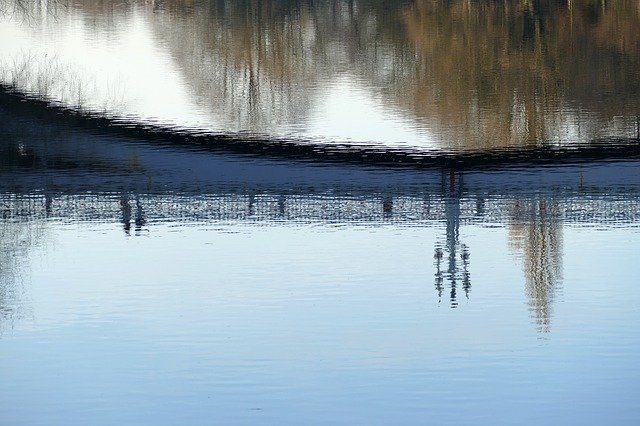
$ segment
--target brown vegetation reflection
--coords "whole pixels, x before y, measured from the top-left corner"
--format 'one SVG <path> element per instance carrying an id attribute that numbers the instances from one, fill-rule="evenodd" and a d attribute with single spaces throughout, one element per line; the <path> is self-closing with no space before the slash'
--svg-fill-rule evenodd
<path id="1" fill-rule="evenodd" d="M 420 0 L 401 9 L 400 15 L 409 41 L 414 47 L 416 54 L 415 70 L 396 92 L 401 102 L 408 102 L 415 116 L 426 119 L 435 117 L 439 123 L 451 132 L 452 140 L 466 145 L 472 142 L 476 148 L 511 146 L 552 140 L 573 139 L 580 136 L 597 137 L 607 127 L 619 125 L 632 135 L 639 111 L 640 80 L 637 73 L 640 66 L 640 4 L 635 0 L 625 0 L 609 2 L 583 1 L 484 1 L 480 2 Z"/>
<path id="2" fill-rule="evenodd" d="M 223 0 L 216 2 L 167 1 L 165 7 L 171 12 L 155 20 L 159 37 L 165 38 L 177 62 L 182 68 L 200 101 L 234 128 L 267 133 L 286 123 L 304 124 L 315 98 L 322 97 L 322 88 L 344 72 L 366 82 L 371 91 L 419 125 L 435 132 L 442 148 L 486 149 L 586 140 L 606 136 L 637 136 L 640 107 L 640 79 L 636 78 L 640 62 L 640 7 L 636 0 L 621 0 L 612 2 L 572 1 L 483 2 L 418 0 L 412 2 L 332 1 L 317 3 L 299 1 L 233 2 Z"/>
<path id="3" fill-rule="evenodd" d="M 239 1 L 227 0 L 151 0 L 132 2 L 83 1 L 67 0 L 61 10 L 80 10 L 89 24 L 101 32 L 124 24 L 115 18 L 134 10 L 145 13 L 161 48 L 168 49 L 189 86 L 192 98 L 211 116 L 213 126 L 222 130 L 278 135 L 307 135 L 311 118 L 326 99 L 327 89 L 343 76 L 358 82 L 384 111 L 398 117 L 403 126 L 418 129 L 417 138 L 428 137 L 442 149 L 494 149 L 588 141 L 604 137 L 640 137 L 640 3 L 636 0 L 526 0 L 522 1 L 410 0 L 330 0 L 318 2 L 307 0 Z"/>

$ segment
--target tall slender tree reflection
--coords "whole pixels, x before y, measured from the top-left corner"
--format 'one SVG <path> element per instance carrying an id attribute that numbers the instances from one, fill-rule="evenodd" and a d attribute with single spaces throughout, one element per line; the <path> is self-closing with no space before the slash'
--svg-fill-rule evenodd
<path id="1" fill-rule="evenodd" d="M 460 284 L 466 298 L 468 298 L 471 287 L 469 268 L 469 262 L 470 254 L 467 246 L 459 241 L 459 233 L 462 191 L 463 186 L 462 174 L 450 171 L 447 175 L 443 175 L 443 198 L 446 227 L 445 240 L 436 243 L 434 258 L 436 270 L 435 277 L 435 287 L 438 294 L 439 301 L 441 301 L 447 284 L 449 288 L 449 301 L 452 308 L 458 307 L 458 288 Z"/>
<path id="2" fill-rule="evenodd" d="M 558 206 L 556 202 L 545 199 L 535 199 L 530 201 L 518 201 L 514 203 L 512 220 L 509 226 L 510 245 L 519 255 L 522 259 L 525 278 L 525 289 L 529 302 L 531 314 L 540 332 L 549 332 L 551 327 L 552 307 L 557 291 L 562 281 L 562 226 L 558 214 Z"/>
<path id="3" fill-rule="evenodd" d="M 22 200 L 16 199 L 11 203 L 5 203 L 1 206 L 2 214 L 0 221 L 0 331 L 6 327 L 11 327 L 14 323 L 25 315 L 28 309 L 24 299 L 26 290 L 23 284 L 29 251 L 46 239 L 46 229 L 43 221 L 32 217 L 41 206 L 34 205 L 35 201 L 31 199 Z"/>

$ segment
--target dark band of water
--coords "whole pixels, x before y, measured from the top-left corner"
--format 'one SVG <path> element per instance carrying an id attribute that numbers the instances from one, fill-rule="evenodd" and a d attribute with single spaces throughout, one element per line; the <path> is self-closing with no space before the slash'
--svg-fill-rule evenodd
<path id="1" fill-rule="evenodd" d="M 509 166 L 582 163 L 597 160 L 624 160 L 640 158 L 640 138 L 609 138 L 596 140 L 583 144 L 574 144 L 568 147 L 550 146 L 516 149 L 500 149 L 458 152 L 446 151 L 419 151 L 414 149 L 384 148 L 379 146 L 344 143 L 327 145 L 309 140 L 276 138 L 268 139 L 246 134 L 221 134 L 176 127 L 168 127 L 136 121 L 128 118 L 111 117 L 68 108 L 15 91 L 9 86 L 0 84 L 0 105 L 16 113 L 40 117 L 44 119 L 88 129 L 149 141 L 189 146 L 220 152 L 266 156 L 290 159 L 352 163 L 378 166 L 420 168 L 478 168 L 482 169 Z"/>

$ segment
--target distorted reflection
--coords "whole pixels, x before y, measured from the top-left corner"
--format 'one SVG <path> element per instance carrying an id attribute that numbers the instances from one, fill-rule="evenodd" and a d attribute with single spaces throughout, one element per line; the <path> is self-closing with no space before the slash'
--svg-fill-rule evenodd
<path id="1" fill-rule="evenodd" d="M 433 227 L 435 235 L 444 233 L 435 243 L 434 256 L 435 288 L 439 304 L 444 300 L 452 308 L 458 308 L 461 296 L 469 300 L 471 290 L 470 253 L 469 245 L 461 241 L 461 225 L 471 230 L 485 223 L 505 223 L 508 234 L 508 247 L 522 265 L 524 288 L 533 322 L 540 333 L 550 333 L 554 306 L 563 278 L 563 224 L 581 224 L 591 227 L 608 224 L 631 226 L 640 222 L 640 198 L 636 195 L 621 196 L 587 194 L 586 201 L 574 199 L 573 194 L 548 196 L 480 197 L 464 192 L 463 173 L 447 171 L 443 175 L 442 194 L 415 193 L 396 197 L 398 202 L 394 205 L 389 196 L 383 199 L 381 208 L 379 196 L 372 193 L 369 197 L 310 193 L 306 194 L 228 193 L 210 194 L 149 194 L 129 193 L 104 195 L 85 193 L 56 195 L 49 193 L 28 194 L 0 193 L 0 205 L 3 209 L 0 224 L 0 306 L 4 322 L 9 323 L 22 315 L 24 266 L 30 249 L 46 241 L 47 220 L 110 223 L 116 218 L 126 235 L 142 235 L 149 223 L 223 223 L 241 226 L 243 222 L 258 226 L 279 226 L 285 222 L 312 229 L 314 223 L 333 225 L 346 224 L 369 227 L 374 231 L 379 225 Z M 498 244 L 503 237 L 497 233 L 498 239 L 488 244 Z M 635 212 L 635 216 L 624 216 L 625 211 Z M 493 245 L 492 249 L 501 251 L 500 247 Z M 438 229 L 444 223 L 444 231 Z"/>
<path id="2" fill-rule="evenodd" d="M 446 222 L 446 234 L 444 242 L 437 241 L 434 256 L 436 269 L 435 278 L 435 286 L 440 302 L 446 285 L 449 287 L 449 300 L 451 308 L 456 308 L 458 304 L 458 285 L 461 284 L 464 295 L 468 299 L 471 286 L 469 267 L 469 259 L 470 255 L 468 247 L 459 241 L 460 216 L 461 212 L 460 205 L 463 187 L 463 175 L 452 170 L 448 173 L 443 175 L 443 190 L 444 218 Z M 441 265 L 443 261 L 447 264 L 444 269 Z"/>
<path id="3" fill-rule="evenodd" d="M 2 211 L 2 218 L 0 218 L 0 332 L 6 328 L 10 328 L 28 313 L 30 308 L 25 299 L 27 290 L 24 285 L 27 275 L 25 271 L 28 265 L 28 255 L 31 250 L 46 240 L 46 227 L 44 222 L 31 216 L 41 207 L 38 199 L 28 197 L 15 203 L 17 196 L 13 196 L 11 201 L 3 200 L 0 204 Z"/>
<path id="4" fill-rule="evenodd" d="M 635 0 L 596 2 L 590 0 L 517 2 L 484 2 L 420 0 L 381 2 L 375 0 L 310 2 L 304 1 L 169 1 L 110 3 L 94 1 L 74 2 L 57 10 L 55 20 L 36 3 L 28 27 L 8 17 L 7 34 L 21 42 L 4 46 L 1 79 L 4 83 L 76 107 L 141 117 L 174 125 L 203 127 L 218 132 L 249 134 L 338 142 L 378 143 L 387 146 L 450 150 L 479 150 L 583 143 L 606 137 L 636 138 L 640 136 L 640 83 L 636 75 L 640 64 L 640 12 Z M 77 46 L 84 46 L 82 59 L 51 38 L 38 38 L 61 33 Z M 127 39 L 134 32 L 137 42 Z M 41 34 L 33 28 L 43 25 Z"/>
<path id="5" fill-rule="evenodd" d="M 537 199 L 529 201 L 517 201 L 513 202 L 512 219 L 509 224 L 509 239 L 510 247 L 517 252 L 522 259 L 522 265 L 525 276 L 525 289 L 528 299 L 532 318 L 536 322 L 539 332 L 549 332 L 551 327 L 552 305 L 562 281 L 562 223 L 558 217 L 559 213 L 558 202 L 552 199 Z"/>
<path id="6" fill-rule="evenodd" d="M 131 233 L 132 208 L 129 194 L 123 194 L 120 198 L 121 221 L 125 235 L 130 235 Z M 144 211 L 139 195 L 135 195 L 135 208 L 134 229 L 135 235 L 140 235 L 146 222 Z"/>

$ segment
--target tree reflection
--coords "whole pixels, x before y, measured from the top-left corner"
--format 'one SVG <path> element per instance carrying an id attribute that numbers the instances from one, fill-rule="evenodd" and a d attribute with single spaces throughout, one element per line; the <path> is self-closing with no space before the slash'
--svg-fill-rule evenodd
<path id="1" fill-rule="evenodd" d="M 489 1 L 443 0 L 331 0 L 320 2 L 305 0 L 243 1 L 167 0 L 120 2 L 63 0 L 36 4 L 64 4 L 58 11 L 80 11 L 80 19 L 100 33 L 112 31 L 127 20 L 122 16 L 146 14 L 159 48 L 168 50 L 188 83 L 189 94 L 201 110 L 210 113 L 211 126 L 222 131 L 278 135 L 317 136 L 334 129 L 315 129 L 326 121 L 327 93 L 337 81 L 347 81 L 371 103 L 360 102 L 361 116 L 371 116 L 379 111 L 417 132 L 418 143 L 436 144 L 443 149 L 496 149 L 591 140 L 603 137 L 637 137 L 640 127 L 640 81 L 637 77 L 640 61 L 640 11 L 636 0 Z M 18 86 L 41 94 L 54 93 L 74 107 L 103 104 L 118 111 L 122 108 L 118 89 L 110 94 L 88 92 L 91 79 L 55 62 L 32 61 L 32 72 L 21 75 L 22 61 L 17 69 L 4 69 L 4 80 L 22 79 Z M 33 16 L 43 15 L 51 7 L 31 6 Z M 96 102 L 95 95 L 114 98 Z"/>
<path id="2" fill-rule="evenodd" d="M 331 1 L 319 3 L 299 1 L 235 2 L 221 0 L 216 2 L 165 1 L 167 13 L 153 21 L 199 99 L 216 117 L 235 129 L 272 134 L 278 127 L 292 124 L 303 126 L 329 83 L 345 73 L 367 83 L 368 89 L 381 101 L 417 123 L 438 132 L 441 147 L 476 149 L 499 148 L 573 140 L 588 140 L 609 134 L 635 136 L 640 108 L 638 70 L 640 66 L 640 14 L 636 2 L 629 0 L 601 3 L 584 0 L 561 2 L 482 2 L 423 0 L 386 2 L 368 1 Z"/>
<path id="3" fill-rule="evenodd" d="M 509 212 L 509 246 L 523 261 L 523 268 L 525 276 L 525 288 L 532 317 L 536 324 L 539 332 L 550 332 L 552 313 L 552 305 L 562 280 L 562 226 L 559 203 L 553 199 L 535 198 L 512 201 L 511 206 L 505 205 Z M 463 173 L 451 171 L 443 175 L 443 189 L 442 200 L 444 209 L 443 216 L 446 226 L 444 239 L 436 242 L 434 252 L 435 286 L 439 302 L 448 295 L 450 306 L 455 309 L 458 305 L 460 287 L 468 300 L 471 287 L 471 279 L 469 269 L 470 252 L 468 246 L 460 241 L 461 200 L 463 199 Z M 475 202 L 475 214 L 482 216 L 489 213 L 485 212 L 485 200 L 479 197 Z"/>
<path id="4" fill-rule="evenodd" d="M 562 280 L 562 226 L 558 216 L 558 206 L 556 202 L 543 199 L 529 201 L 516 201 L 513 206 L 512 220 L 509 225 L 509 234 L 510 246 L 522 257 L 525 276 L 525 287 L 532 317 L 536 323 L 540 332 L 550 332 L 552 312 L 552 304 Z"/>
<path id="5" fill-rule="evenodd" d="M 415 70 L 389 94 L 397 94 L 400 103 L 408 103 L 416 116 L 428 120 L 432 119 L 450 133 L 451 141 L 479 148 L 492 148 L 598 136 L 614 123 L 616 116 L 628 116 L 625 132 L 633 136 L 633 123 L 638 114 L 640 83 L 636 75 L 640 60 L 638 46 L 640 42 L 640 14 L 636 2 L 623 0 L 605 4 L 587 1 L 559 2 L 542 1 L 526 2 L 483 2 L 419 0 L 401 9 L 401 15 L 408 41 L 416 50 Z M 583 107 L 593 114 L 592 120 L 579 119 Z M 620 33 L 614 30 L 619 25 Z"/>
<path id="6" fill-rule="evenodd" d="M 30 251 L 45 240 L 45 229 L 44 222 L 30 217 L 35 211 L 39 210 L 38 201 L 31 199 L 19 200 L 15 203 L 3 203 L 0 211 L 2 215 L 0 222 L 0 331 L 6 327 L 10 327 L 26 314 L 24 301 L 26 289 L 23 284 L 25 263 Z"/>

